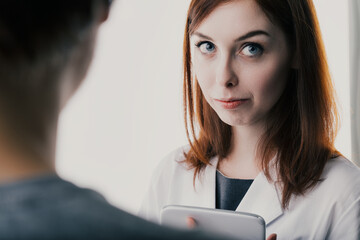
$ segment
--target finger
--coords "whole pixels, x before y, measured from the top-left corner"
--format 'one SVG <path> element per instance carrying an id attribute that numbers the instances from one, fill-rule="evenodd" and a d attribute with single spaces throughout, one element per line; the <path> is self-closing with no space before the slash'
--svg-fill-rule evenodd
<path id="1" fill-rule="evenodd" d="M 196 220 L 191 217 L 187 217 L 186 221 L 187 223 L 188 228 L 190 228 L 191 229 L 196 227 L 197 225 Z"/>
<path id="2" fill-rule="evenodd" d="M 277 239 L 277 235 L 276 234 L 272 234 L 266 239 L 269 240 L 276 240 Z"/>

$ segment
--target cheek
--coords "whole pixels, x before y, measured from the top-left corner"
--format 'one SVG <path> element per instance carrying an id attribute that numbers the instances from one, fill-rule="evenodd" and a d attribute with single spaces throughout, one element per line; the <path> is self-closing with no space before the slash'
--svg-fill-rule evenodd
<path id="1" fill-rule="evenodd" d="M 288 68 L 287 64 L 276 61 L 270 61 L 260 66 L 256 71 L 252 71 L 252 76 L 248 76 L 253 80 L 249 83 L 252 90 L 253 90 L 252 94 L 254 95 L 256 101 L 260 101 L 266 105 L 273 105 L 278 100 L 282 93 L 285 87 L 287 79 L 288 72 Z"/>
<path id="2" fill-rule="evenodd" d="M 193 72 L 195 75 L 197 79 L 201 89 L 204 95 L 206 96 L 210 91 L 215 82 L 214 73 L 212 69 L 208 63 L 200 59 L 195 54 L 193 62 Z"/>

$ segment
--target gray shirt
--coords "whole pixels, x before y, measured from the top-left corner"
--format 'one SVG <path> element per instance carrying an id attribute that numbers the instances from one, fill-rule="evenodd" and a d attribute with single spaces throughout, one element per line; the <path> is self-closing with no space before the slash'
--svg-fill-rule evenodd
<path id="1" fill-rule="evenodd" d="M 108 203 L 100 194 L 92 190 L 79 187 L 54 175 L 49 176 L 44 176 L 8 184 L 0 185 L 0 239 L 189 239 L 217 239 L 199 231 L 187 232 L 168 229 L 146 221 L 116 208 Z"/>

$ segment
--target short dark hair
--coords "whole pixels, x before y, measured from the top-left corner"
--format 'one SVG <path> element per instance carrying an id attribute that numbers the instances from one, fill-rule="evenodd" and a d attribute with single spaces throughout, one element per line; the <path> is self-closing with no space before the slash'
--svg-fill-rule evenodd
<path id="1" fill-rule="evenodd" d="M 112 1 L 95 0 L 1 0 L 0 5 L 0 115 L 1 123 L 10 129 L 10 134 L 15 137 L 16 141 L 26 145 L 35 139 L 41 142 L 46 141 L 47 132 L 50 124 L 55 123 L 59 110 L 58 104 L 59 86 L 62 73 L 71 62 L 73 56 L 76 52 L 87 51 L 84 47 L 91 31 L 91 27 L 95 20 L 96 11 L 100 3 L 110 4 Z M 86 60 L 90 55 L 80 60 Z M 38 145 L 42 143 L 34 143 Z"/>

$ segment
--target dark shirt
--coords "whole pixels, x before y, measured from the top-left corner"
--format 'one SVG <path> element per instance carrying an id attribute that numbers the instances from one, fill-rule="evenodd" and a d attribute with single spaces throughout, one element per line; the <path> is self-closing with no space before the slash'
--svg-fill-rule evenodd
<path id="1" fill-rule="evenodd" d="M 228 178 L 218 171 L 216 171 L 216 209 L 222 209 L 231 210 L 235 211 L 238 206 L 253 182 L 253 180 L 234 179 Z"/>
<path id="2" fill-rule="evenodd" d="M 111 205 L 98 193 L 89 189 L 81 188 L 56 176 L 52 175 L 39 177 L 13 183 L 0 185 L 0 239 L 190 239 L 224 239 L 222 238 L 216 238 L 199 231 L 181 231 L 168 229 L 146 221 L 114 207 Z"/>

